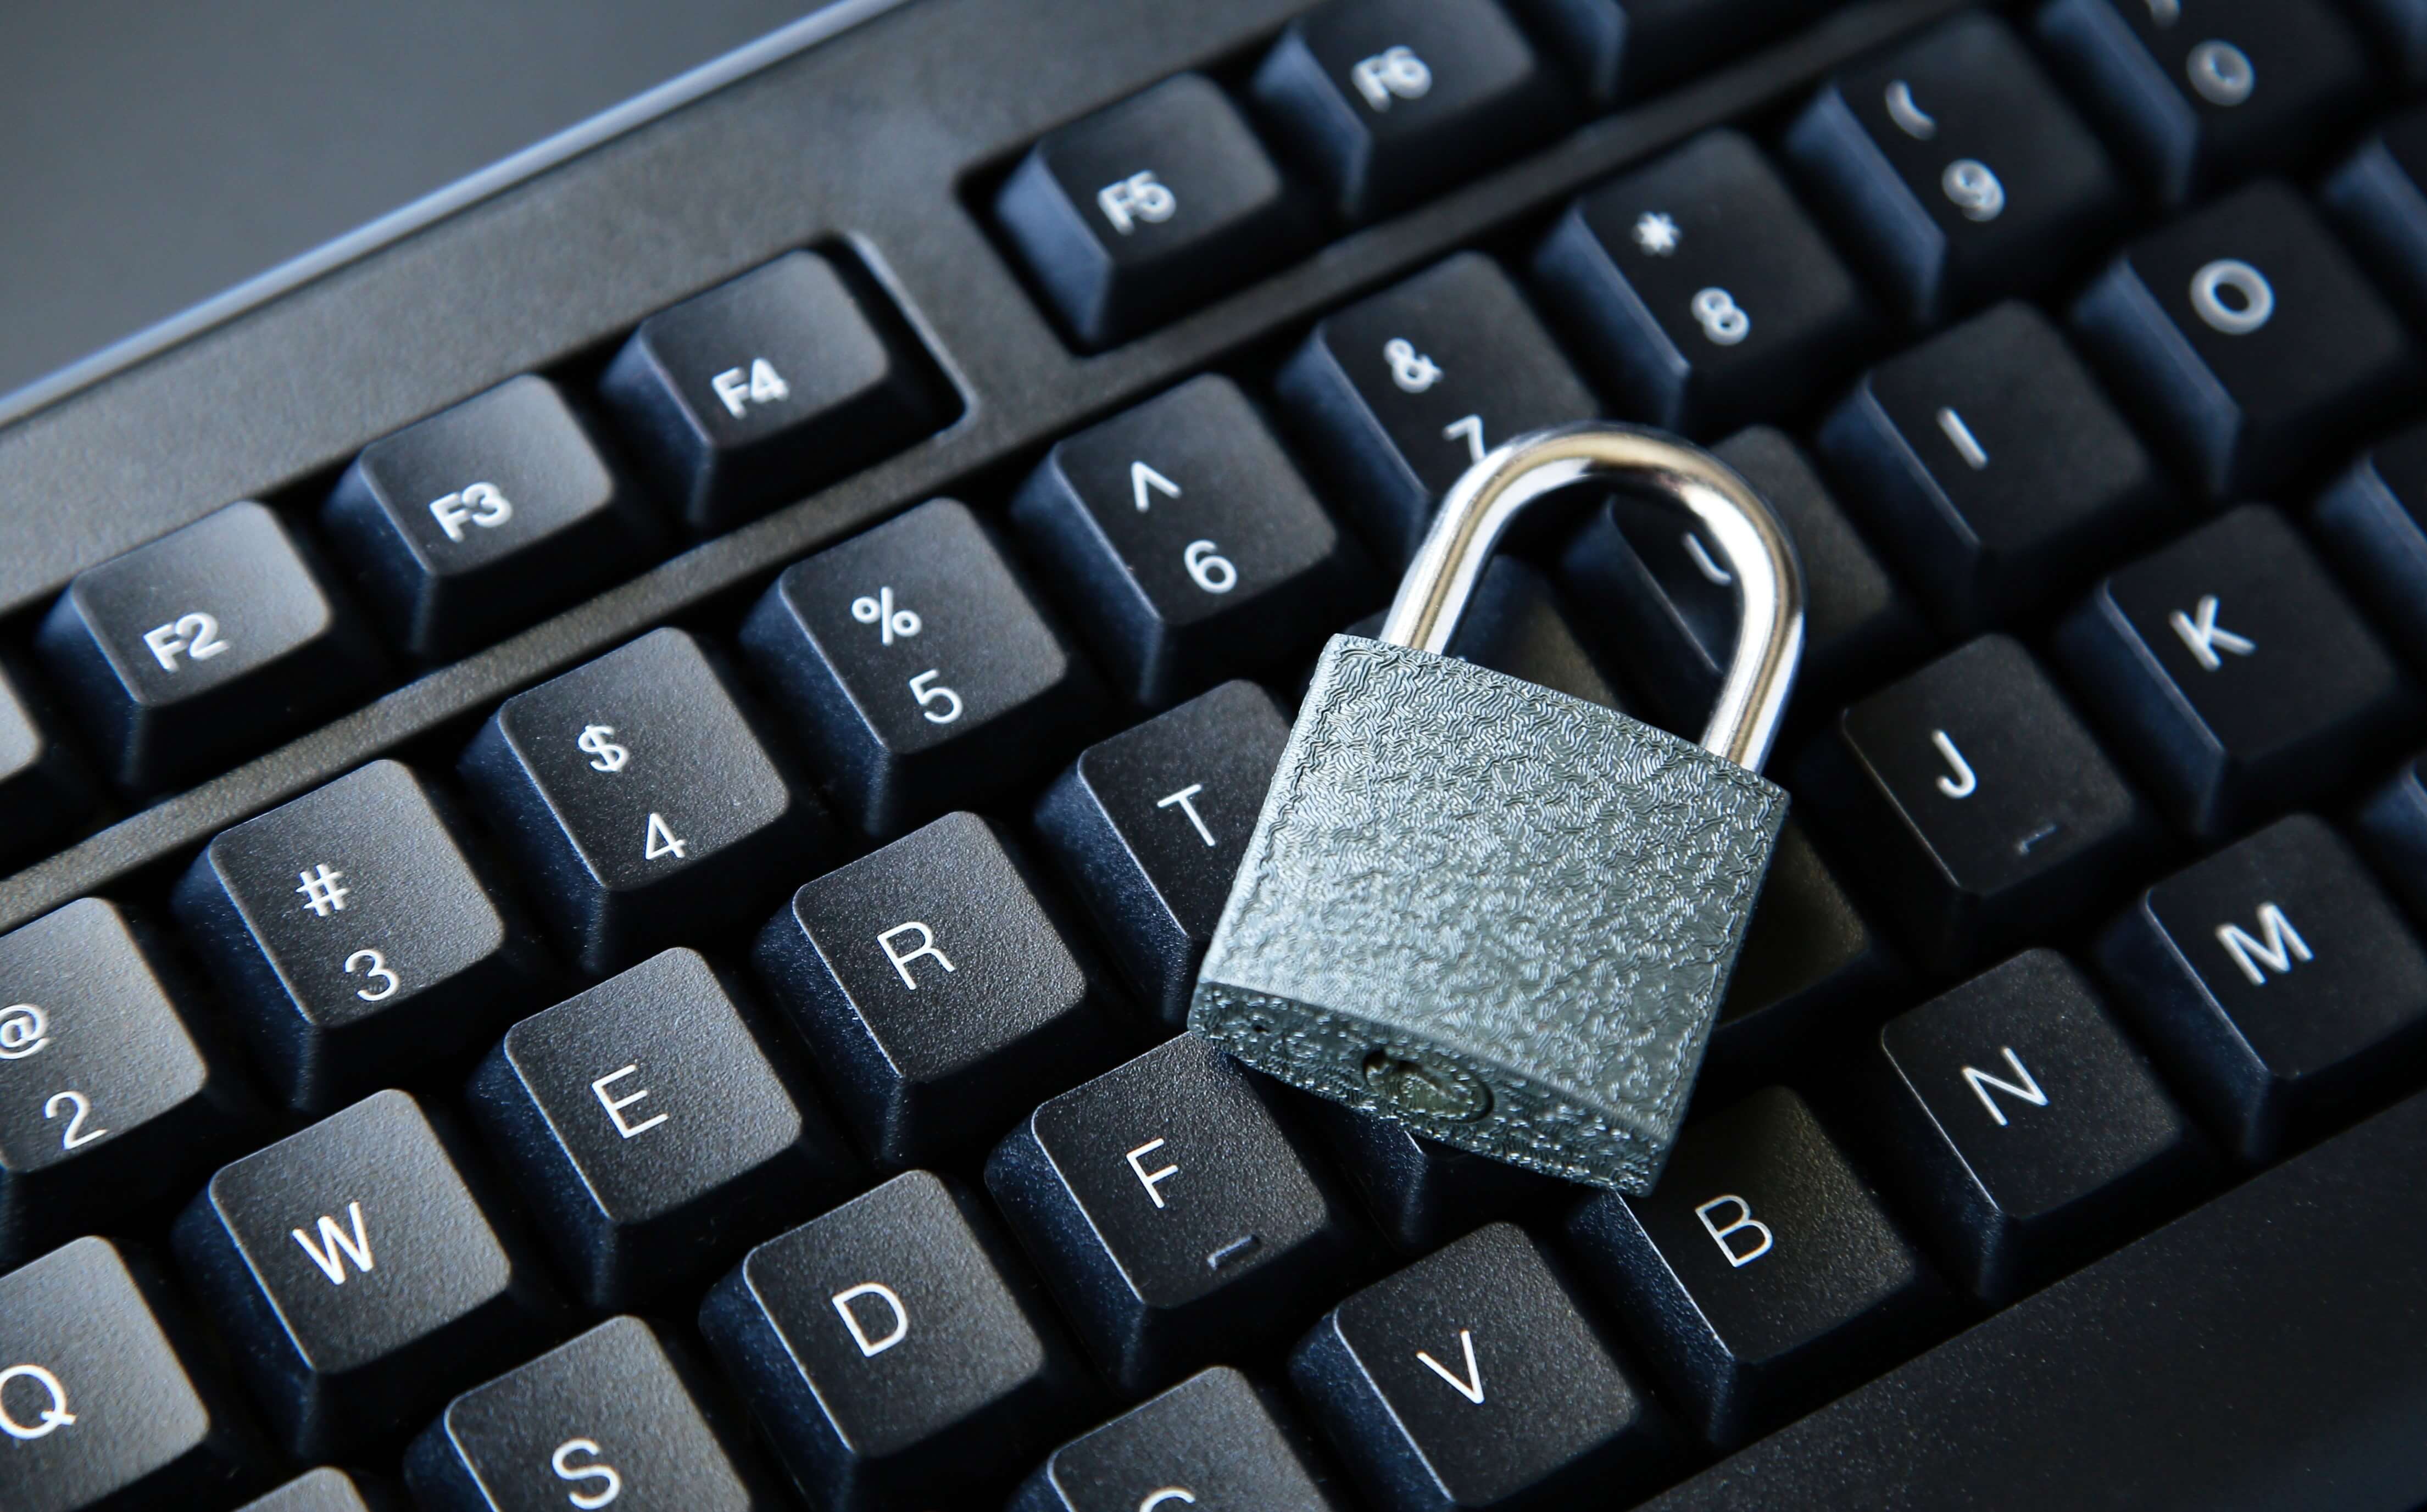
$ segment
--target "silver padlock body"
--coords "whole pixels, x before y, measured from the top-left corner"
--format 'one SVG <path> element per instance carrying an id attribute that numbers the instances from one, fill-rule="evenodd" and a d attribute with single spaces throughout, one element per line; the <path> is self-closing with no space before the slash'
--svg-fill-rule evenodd
<path id="1" fill-rule="evenodd" d="M 1648 1190 L 1664 1165 L 1788 806 L 1786 793 L 1765 778 L 1625 715 L 1463 661 L 1358 637 L 1337 636 L 1326 647 L 1197 979 L 1189 1025 L 1258 1070 L 1464 1149 L 1546 1173 L 1628 1192 Z"/>

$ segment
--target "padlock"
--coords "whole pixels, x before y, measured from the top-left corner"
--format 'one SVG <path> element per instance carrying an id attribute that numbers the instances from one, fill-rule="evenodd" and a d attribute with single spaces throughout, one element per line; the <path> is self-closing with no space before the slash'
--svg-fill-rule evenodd
<path id="1" fill-rule="evenodd" d="M 1447 495 L 1376 640 L 1338 635 L 1324 649 L 1194 988 L 1189 1026 L 1255 1069 L 1456 1146 L 1535 1170 L 1631 1193 L 1649 1190 L 1665 1163 L 1788 806 L 1785 792 L 1756 773 L 1777 732 L 1802 648 L 1802 578 L 1791 542 L 1758 495 L 1715 457 L 1671 437 L 1632 427 L 1588 422 L 1520 437 L 1480 460 Z M 1584 480 L 1656 495 L 1700 529 L 1739 592 L 1739 643 L 1700 747 L 1630 717 L 1445 655 L 1486 561 L 1512 519 L 1539 499 Z"/>

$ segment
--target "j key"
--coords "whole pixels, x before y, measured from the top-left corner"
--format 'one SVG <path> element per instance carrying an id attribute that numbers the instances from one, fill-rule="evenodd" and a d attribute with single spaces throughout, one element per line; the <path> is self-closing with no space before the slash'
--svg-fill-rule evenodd
<path id="1" fill-rule="evenodd" d="M 373 1488 L 358 1483 L 344 1471 L 325 1467 L 311 1471 L 246 1504 L 237 1512 L 388 1512 L 398 1505 Z"/>
<path id="2" fill-rule="evenodd" d="M 2414 663 L 2427 665 L 2427 426 L 2407 431 L 2370 451 L 2319 500 L 2312 520 L 2345 580 L 2359 593 L 2377 623 L 2388 628 Z"/>
<path id="3" fill-rule="evenodd" d="M 898 1168 L 998 1132 L 1055 1086 L 1067 1086 L 1106 1064 L 1116 1051 L 1099 967 L 1072 942 L 1071 933 L 1010 837 L 989 821 L 960 811 L 805 885 L 761 934 L 758 967 L 814 1049 L 839 1102 L 877 1161 Z"/>
<path id="4" fill-rule="evenodd" d="M 2388 122 L 2382 132 L 2367 139 L 2321 187 L 2320 194 L 2328 216 L 2367 264 L 2380 287 L 2389 293 L 2416 326 L 2427 320 L 2427 111 L 2412 111 Z M 2427 4 L 2419 7 L 2421 50 L 2427 53 Z"/>
<path id="5" fill-rule="evenodd" d="M 1226 377 L 1206 375 L 1056 446 L 1014 499 L 1010 514 L 1041 566 L 1110 662 L 1123 691 L 1139 704 L 1158 707 L 1226 675 L 1257 672 L 1294 655 L 1303 655 L 1370 593 L 1364 556 L 1336 528 L 1255 408 Z"/>
<path id="6" fill-rule="evenodd" d="M 220 835 L 197 859 L 174 890 L 175 910 L 220 976 L 276 1095 L 295 1110 L 323 1111 L 488 1034 L 538 994 L 545 969 L 529 929 L 482 875 L 413 771 L 384 759 Z"/>
<path id="7" fill-rule="evenodd" d="M 2072 317 L 2077 331 L 2129 400 L 2139 405 L 2212 498 L 2272 490 L 2314 461 L 2332 456 L 2398 403 L 2414 367 L 2413 352 L 2394 316 L 2299 197 L 2279 182 L 2252 186 L 2133 244 L 2078 300 Z"/>
<path id="8" fill-rule="evenodd" d="M 213 1048 L 189 1020 L 174 980 L 112 903 L 84 898 L 0 937 L 0 1259 L 20 1259 L 89 1225 L 109 1225 L 130 1207 L 191 1180 L 254 1135 L 257 1113 Z"/>
<path id="9" fill-rule="evenodd" d="M 2039 36 L 2112 138 L 2120 140 L 2136 166 L 2168 202 L 2178 203 L 2236 179 L 2272 169 L 2295 167 L 2373 93 L 2373 77 L 2358 41 L 2326 0 L 2053 0 L 2039 15 Z"/>
<path id="10" fill-rule="evenodd" d="M 812 1211 L 839 1189 L 851 1166 L 823 1116 L 795 1100 L 740 1011 L 735 991 L 694 951 L 675 949 L 514 1026 L 476 1073 L 469 1091 L 473 1114 L 543 1220 L 543 1229 L 581 1299 L 601 1309 L 617 1308 L 728 1263 L 743 1246 Z"/>
<path id="11" fill-rule="evenodd" d="M 1861 292 L 1754 144 L 1733 130 L 1717 130 L 1648 166 L 1587 193 L 1572 206 L 1536 255 L 1535 277 L 1628 413 L 1670 430 L 1704 434 L 1793 411 L 1804 398 L 1831 385 L 1860 353 L 1870 316 Z"/>
<path id="12" fill-rule="evenodd" d="M 819 1505 L 836 1512 L 909 1505 L 976 1504 L 969 1495 L 1020 1469 L 1078 1414 L 1087 1390 L 1035 1287 L 976 1200 L 926 1171 L 912 1171 L 757 1248 L 709 1293 L 699 1326 L 797 1482 Z"/>
<path id="13" fill-rule="evenodd" d="M 87 1512 L 135 1507 L 224 1505 L 254 1480 L 258 1451 L 214 1378 L 186 1362 L 204 1358 L 166 1330 L 175 1320 L 156 1281 L 133 1268 L 109 1241 L 85 1237 L 0 1277 L 0 1354 L 13 1363 L 0 1372 L 0 1428 L 9 1439 L 0 1457 L 0 1503 L 14 1512 Z"/>
<path id="14" fill-rule="evenodd" d="M 1595 104 L 1637 98 L 1661 85 L 1706 68 L 1799 21 L 1827 9 L 1835 0 L 1513 0 L 1514 8 L 1550 43 L 1552 53 L 1572 68 Z"/>
<path id="15" fill-rule="evenodd" d="M 485 1215 L 449 1147 L 411 1096 L 389 1089 L 220 1169 L 177 1220 L 171 1234 L 183 1270 L 204 1304 L 237 1343 L 234 1353 L 289 1453 L 303 1459 L 348 1453 L 420 1421 L 467 1379 L 505 1364 L 544 1338 L 555 1311 L 533 1269 Z"/>
<path id="16" fill-rule="evenodd" d="M 66 833 L 90 807 L 90 796 L 79 777 L 76 760 L 44 726 L 36 707 L 6 667 L 0 665 L 0 861 L 30 856 Z"/>
<path id="17" fill-rule="evenodd" d="M 700 533 L 722 529 L 854 470 L 932 429 L 936 418 L 917 369 L 892 345 L 834 264 L 815 252 L 796 252 L 643 320 L 601 379 L 601 392 L 643 462 L 688 526 Z"/>
<path id="18" fill-rule="evenodd" d="M 1307 240 L 1310 220 L 1244 119 L 1219 87 L 1197 73 L 1184 73 L 1046 136 L 1013 172 L 995 202 L 995 216 L 1073 337 L 1088 350 L 1109 347 L 1253 278 L 1294 255 Z"/>
<path id="19" fill-rule="evenodd" d="M 1733 1085 L 1781 1074 L 1813 1032 L 1832 1024 L 1860 1003 L 1881 1000 L 1902 982 L 1906 970 L 1895 951 L 1864 917 L 1797 821 L 1790 819 L 1779 840 L 1713 1032 L 1705 1062 L 1705 1082 L 1725 1077 Z"/>
<path id="20" fill-rule="evenodd" d="M 1034 815 L 1036 828 L 1096 920 L 1132 986 L 1174 1028 L 1183 1024 L 1199 961 L 1229 894 L 1235 869 L 1289 734 L 1289 723 L 1269 695 L 1252 683 L 1231 682 L 1084 751 L 1041 799 Z"/>
<path id="21" fill-rule="evenodd" d="M 1870 371 L 1824 425 L 1820 443 L 1831 464 L 1849 483 L 1849 496 L 1867 508 L 1876 536 L 1888 544 L 1943 626 L 1960 635 L 2011 621 L 2082 586 L 2101 562 L 2142 543 L 2169 518 L 2167 491 L 2156 464 L 2055 330 L 2030 306 L 2010 302 L 1994 308 Z"/>
<path id="22" fill-rule="evenodd" d="M 2098 712 L 2179 825 L 2203 838 L 2225 836 L 2256 818 L 2321 797 L 2389 756 L 2416 706 L 2402 674 L 2372 634 L 2346 606 L 2320 561 L 2280 515 L 2264 506 L 2245 506 L 2107 578 L 2058 631 L 2059 649 Z"/>
<path id="23" fill-rule="evenodd" d="M 1398 1508 L 1500 1508 L 1569 1504 L 1585 1492 L 1604 1497 L 1656 1473 L 1673 1442 L 1673 1430 L 1593 1330 L 1571 1288 L 1535 1240 L 1511 1224 L 1486 1227 L 1342 1302 L 1299 1345 L 1291 1361 L 1292 1379 L 1332 1439 L 1377 1502 Z"/>
<path id="24" fill-rule="evenodd" d="M 475 649 L 629 574 L 647 561 L 660 537 L 639 494 L 610 465 L 587 429 L 553 383 L 527 374 L 371 445 L 344 476 L 323 509 L 321 520 L 394 636 L 422 660 L 439 660 Z"/>
<path id="25" fill-rule="evenodd" d="M 2345 1119 L 2389 1085 L 2414 1073 L 2427 1041 L 2427 957 L 2350 848 L 2319 820 L 2301 814 L 2280 821 L 2150 889 L 2100 941 L 2100 957 L 2146 1038 L 2240 1156 L 2268 1160 L 2287 1143 Z"/>
<path id="26" fill-rule="evenodd" d="M 709 1411 L 698 1374 L 652 1325 L 627 1315 L 611 1319 L 529 1362 L 454 1399 L 408 1450 L 404 1471 L 415 1498 L 430 1512 L 515 1512 L 564 1506 L 594 1510 L 627 1505 L 715 1512 L 769 1512 L 782 1504 L 766 1490 L 737 1433 Z"/>
<path id="27" fill-rule="evenodd" d="M 2028 653 L 2012 640 L 1993 635 L 1973 642 L 1840 714 L 1833 730 L 1807 752 L 1800 770 L 1821 813 L 1838 826 L 1837 838 L 1872 872 L 1921 956 L 1940 969 L 1955 969 L 2103 905 L 2113 878 L 2150 852 L 2156 822 Z"/>
<path id="28" fill-rule="evenodd" d="M 1600 408 L 1498 264 L 1481 253 L 1466 252 L 1324 320 L 1283 368 L 1276 386 L 1294 421 L 1329 467 L 1377 552 L 1393 566 L 1412 557 L 1441 496 L 1486 451 L 1523 432 L 1595 416 Z"/>
<path id="29" fill-rule="evenodd" d="M 939 498 L 792 567 L 767 592 L 744 626 L 741 638 L 757 671 L 785 696 L 799 731 L 819 753 L 830 788 L 869 835 L 892 836 L 938 811 L 1043 774 L 1096 723 L 1102 689 L 983 524 L 960 502 Z"/>
<path id="30" fill-rule="evenodd" d="M 1557 128 L 1566 115 L 1558 85 L 1494 0 L 1328 0 L 1292 23 L 1260 66 L 1250 87 L 1251 95 L 1323 187 L 1338 218 L 1356 222 L 1437 193 Z"/>
<path id="31" fill-rule="evenodd" d="M 1724 1449 L 1838 1391 L 1919 1342 L 1942 1319 L 1946 1298 L 1932 1272 L 1888 1218 L 1878 1198 L 1793 1092 L 1771 1087 L 1685 1130 L 1653 1194 L 1640 1197 L 1604 1193 L 1575 1211 L 1570 1235 L 1591 1272 L 1627 1309 L 1649 1350 L 1682 1391 L 1704 1438 Z"/>
<path id="32" fill-rule="evenodd" d="M 1178 1512 L 1187 1507 L 1255 1509 L 1259 1512 L 1343 1512 L 1279 1402 L 1232 1368 L 1208 1369 L 1053 1452 L 1016 1497 L 1010 1512 Z"/>
<path id="33" fill-rule="evenodd" d="M 1396 1121 L 1365 1114 L 1328 1099 L 1289 1094 L 1295 1107 L 1327 1137 L 1338 1167 L 1350 1178 L 1372 1218 L 1394 1246 L 1412 1255 L 1429 1251 L 1488 1221 L 1521 1216 L 1525 1211 L 1572 1199 L 1574 1189 L 1566 1183 L 1417 1135 Z"/>
<path id="34" fill-rule="evenodd" d="M 813 797 L 782 768 L 757 732 L 757 722 L 699 643 L 684 631 L 665 627 L 507 701 L 467 748 L 459 765 L 494 822 L 538 882 L 536 892 L 571 953 L 585 971 L 603 973 L 703 927 L 757 913 L 790 878 L 822 864 L 833 840 L 828 820 Z"/>
<path id="35" fill-rule="evenodd" d="M 43 621 L 35 641 L 62 693 L 95 740 L 111 780 L 133 790 L 153 791 L 190 779 L 347 706 L 368 691 L 376 668 L 368 640 L 345 607 L 325 593 L 279 518 L 258 503 L 240 502 L 77 576 Z"/>
<path id="36" fill-rule="evenodd" d="M 2414 919 L 2427 922 L 2427 757 L 2409 760 L 2369 796 L 2354 817 L 2359 839 L 2386 880 L 2409 906 Z"/>
<path id="37" fill-rule="evenodd" d="M 1296 1332 L 1346 1280 L 1354 1236 L 1344 1210 L 1242 1073 L 1205 1040 L 1184 1034 L 1044 1104 L 997 1147 L 986 1166 L 986 1184 L 1116 1388 L 1137 1396 L 1216 1358 L 1253 1352 Z"/>
<path id="38" fill-rule="evenodd" d="M 2103 151 L 2011 30 L 1992 16 L 1969 11 L 1826 85 L 1785 138 L 1786 154 L 1821 190 L 1833 225 L 1864 250 L 1904 317 L 1923 327 L 2000 294 L 2026 292 L 2062 276 L 2123 216 L 2123 191 Z"/>
<path id="39" fill-rule="evenodd" d="M 1918 1206 L 1964 1283 L 1984 1299 L 2000 1302 L 2060 1274 L 2166 1214 L 2207 1166 L 2202 1142 L 2159 1085 L 2144 1058 L 2117 1030 L 2089 981 L 2060 954 L 2043 949 L 2026 953 L 1891 1021 L 1879 1036 L 1880 1109 L 1892 1127 L 1881 1147 L 1906 1167 Z"/>

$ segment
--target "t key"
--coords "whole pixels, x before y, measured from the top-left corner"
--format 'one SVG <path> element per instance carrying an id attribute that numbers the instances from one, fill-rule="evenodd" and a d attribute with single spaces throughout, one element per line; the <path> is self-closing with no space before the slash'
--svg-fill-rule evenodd
<path id="1" fill-rule="evenodd" d="M 1016 1497 L 1010 1512 L 1181 1512 L 1189 1507 L 1253 1509 L 1257 1512 L 1342 1512 L 1280 1403 L 1234 1369 L 1214 1366 L 1054 1451 Z"/>

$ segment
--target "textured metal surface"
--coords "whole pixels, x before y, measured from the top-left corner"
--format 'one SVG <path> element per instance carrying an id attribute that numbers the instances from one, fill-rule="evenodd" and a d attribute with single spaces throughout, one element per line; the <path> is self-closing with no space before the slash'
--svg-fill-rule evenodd
<path id="1" fill-rule="evenodd" d="M 1198 980 L 1190 1024 L 1260 1071 L 1364 1111 L 1383 1113 L 1438 1140 L 1536 1170 L 1628 1191 L 1648 1189 L 1664 1163 L 1788 803 L 1775 784 L 1633 719 L 1465 662 L 1344 635 L 1327 646 Z"/>

